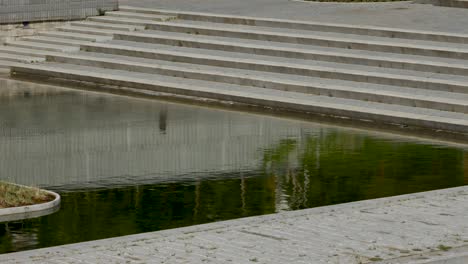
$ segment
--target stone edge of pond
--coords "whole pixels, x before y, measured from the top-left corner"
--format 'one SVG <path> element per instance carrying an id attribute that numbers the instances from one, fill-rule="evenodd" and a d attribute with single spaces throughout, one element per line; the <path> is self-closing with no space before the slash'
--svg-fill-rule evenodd
<path id="1" fill-rule="evenodd" d="M 97 259 L 99 255 L 99 251 L 104 251 L 113 252 L 118 255 L 115 259 L 122 260 L 120 248 L 121 250 L 131 244 L 138 243 L 145 241 L 154 240 L 149 244 L 145 242 L 145 247 L 152 245 L 155 247 L 164 243 L 165 239 L 170 237 L 173 238 L 180 235 L 194 237 L 196 233 L 200 233 L 225 229 L 236 229 L 247 227 L 253 227 L 273 221 L 280 223 L 282 219 L 294 217 L 301 217 L 309 215 L 342 211 L 346 211 L 350 212 L 371 207 L 385 206 L 393 204 L 403 203 L 410 200 L 425 200 L 429 204 L 432 202 L 428 200 L 441 195 L 444 200 L 451 197 L 468 194 L 468 185 L 451 188 L 400 195 L 319 207 L 294 211 L 288 211 L 269 215 L 255 216 L 218 222 L 151 232 L 70 244 L 0 255 L 0 262 L 13 263 L 29 263 L 46 259 L 53 260 L 75 259 L 79 262 L 81 258 L 90 259 L 82 256 L 90 254 L 97 261 L 94 263 L 105 263 L 104 259 L 108 260 L 113 258 L 112 253 L 109 255 L 105 255 L 103 259 Z M 463 245 L 446 251 L 442 250 L 427 252 L 419 254 L 402 255 L 386 260 L 378 260 L 371 262 L 377 264 L 394 264 L 398 263 L 417 264 L 452 264 L 465 263 L 468 258 L 468 243 Z M 142 252 L 146 254 L 146 251 L 140 251 L 136 255 L 132 255 L 132 259 Z M 439 242 L 435 241 L 434 246 Z M 419 224 L 426 225 L 424 222 Z"/>
<path id="2" fill-rule="evenodd" d="M 39 217 L 54 213 L 60 209 L 61 200 L 61 196 L 54 192 L 46 190 L 41 190 L 55 197 L 54 200 L 48 202 L 37 204 L 25 206 L 0 209 L 0 223 L 4 222 L 8 222 L 22 220 Z M 27 187 L 20 185 L 18 186 Z"/>

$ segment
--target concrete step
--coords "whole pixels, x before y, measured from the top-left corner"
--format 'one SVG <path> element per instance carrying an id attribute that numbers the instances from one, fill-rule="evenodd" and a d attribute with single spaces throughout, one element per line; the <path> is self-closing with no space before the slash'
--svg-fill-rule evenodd
<path id="1" fill-rule="evenodd" d="M 70 39 L 66 38 L 62 38 L 43 36 L 34 36 L 32 37 L 25 37 L 21 39 L 25 41 L 26 41 L 42 43 L 49 44 L 62 45 L 79 47 L 80 45 L 90 43 L 90 41 L 85 41 Z"/>
<path id="2" fill-rule="evenodd" d="M 6 51 L 4 51 L 0 50 L 0 60 L 3 61 L 19 62 L 24 63 L 31 63 L 44 62 L 46 58 L 42 57 L 38 57 L 26 56 L 16 54 L 12 54 Z"/>
<path id="3" fill-rule="evenodd" d="M 132 25 L 138 27 L 142 27 L 146 29 L 146 25 L 154 22 L 155 23 L 167 23 L 165 22 L 159 22 L 154 20 L 141 18 L 129 18 L 125 17 L 107 16 L 98 16 L 96 17 L 90 17 L 89 16 L 88 21 L 92 21 L 96 23 L 106 24 L 111 25 L 122 25 L 120 24 L 128 25 Z"/>
<path id="4" fill-rule="evenodd" d="M 101 36 L 89 34 L 84 34 L 68 32 L 58 31 L 46 31 L 44 32 L 40 32 L 39 35 L 42 36 L 52 37 L 56 38 L 60 38 L 76 40 L 82 41 L 97 42 L 103 42 L 111 40 L 113 38 L 110 36 Z"/>
<path id="5" fill-rule="evenodd" d="M 241 40 L 229 38 L 194 35 L 189 35 L 181 33 L 177 33 L 154 31 L 147 31 L 143 32 L 119 33 L 114 35 L 114 39 L 119 40 L 159 44 L 225 51 L 247 53 L 259 55 L 274 56 L 307 60 L 335 62 L 340 63 L 365 65 L 388 68 L 405 69 L 417 71 L 463 75 L 468 75 L 468 60 L 463 60 L 440 58 L 429 58 L 426 56 L 420 56 L 397 54 L 391 54 L 391 56 L 387 53 L 355 50 L 350 50 L 294 44 L 274 43 L 268 41 L 246 40 Z"/>
<path id="6" fill-rule="evenodd" d="M 147 29 L 153 30 L 205 35 L 210 36 L 216 36 L 241 39 L 263 40 L 275 42 L 289 43 L 350 49 L 364 50 L 404 54 L 461 59 L 468 59 L 468 44 L 460 44 L 433 42 L 426 41 L 376 37 L 347 34 L 332 33 L 326 32 L 309 32 L 305 33 L 291 30 L 287 32 L 283 32 L 270 28 L 247 26 L 227 25 L 216 23 L 198 23 L 184 21 L 156 22 L 145 20 L 141 20 L 140 25 L 145 25 Z M 112 23 L 113 18 L 97 17 L 95 19 L 104 22 Z M 119 21 L 123 23 L 126 21 Z"/>
<path id="7" fill-rule="evenodd" d="M 22 41 L 18 41 L 8 42 L 6 44 L 7 46 L 25 48 L 29 49 L 40 50 L 58 52 L 72 52 L 79 51 L 81 47 L 66 45 L 59 45 L 43 43 L 32 41 L 26 41 L 20 40 Z"/>
<path id="8" fill-rule="evenodd" d="M 123 31 L 130 31 L 143 30 L 146 28 L 143 26 L 137 26 L 129 24 L 122 24 L 116 25 L 107 23 L 93 22 L 94 21 L 91 16 L 87 21 L 71 22 L 70 24 L 71 26 L 84 27 L 112 30 Z"/>
<path id="9" fill-rule="evenodd" d="M 140 19 L 131 19 L 107 17 L 93 17 L 92 20 L 104 23 L 120 23 L 144 26 L 148 29 L 163 31 L 206 35 L 213 36 L 273 41 L 273 42 L 296 43 L 300 44 L 352 49 L 408 54 L 427 56 L 432 56 L 464 59 L 468 59 L 468 44 L 462 44 L 444 43 L 443 46 L 440 42 L 402 39 L 393 39 L 382 37 L 365 36 L 349 34 L 344 34 L 325 32 L 319 32 L 292 30 L 289 29 L 282 32 L 276 29 L 254 26 L 249 26 L 229 25 L 214 23 L 186 21 L 158 22 Z"/>
<path id="10" fill-rule="evenodd" d="M 12 55 L 29 56 L 33 57 L 44 58 L 45 60 L 45 56 L 48 55 L 61 54 L 58 52 L 54 52 L 42 50 L 38 50 L 34 48 L 25 48 L 9 46 L 0 46 L 0 52 L 5 53 L 11 54 Z"/>
<path id="11" fill-rule="evenodd" d="M 114 34 L 118 33 L 129 32 L 127 31 L 115 30 L 103 29 L 87 27 L 69 26 L 63 26 L 65 27 L 61 27 L 57 28 L 58 31 L 72 33 L 86 34 L 91 35 L 104 36 L 113 37 Z"/>
<path id="12" fill-rule="evenodd" d="M 219 52 L 201 53 L 197 50 L 193 52 L 179 50 L 164 49 L 164 46 L 160 47 L 143 47 L 135 46 L 130 44 L 116 43 L 113 41 L 105 44 L 95 43 L 84 44 L 80 47 L 84 51 L 112 54 L 134 57 L 198 64 L 237 69 L 289 74 L 301 76 L 317 77 L 329 79 L 333 79 L 407 87 L 462 93 L 468 93 L 468 81 L 466 77 L 453 75 L 437 75 L 437 78 L 431 77 L 432 74 L 422 73 L 422 76 L 412 76 L 420 72 L 399 71 L 390 69 L 381 69 L 374 67 L 367 67 L 361 66 L 360 70 L 356 70 L 357 66 L 342 64 L 341 68 L 337 68 L 339 64 L 333 64 L 334 67 L 319 65 L 309 65 L 296 63 L 256 59 L 251 55 L 247 55 L 253 58 L 244 58 L 235 55 L 242 55 L 225 52 Z M 392 70 L 393 74 L 385 73 Z"/>
<path id="13" fill-rule="evenodd" d="M 176 19 L 178 17 L 174 16 L 161 15 L 153 14 L 147 14 L 131 12 L 115 11 L 110 11 L 105 13 L 105 16 L 119 17 L 130 18 L 141 19 L 145 19 L 157 21 L 167 21 Z"/>
<path id="14" fill-rule="evenodd" d="M 120 87 L 129 87 L 134 92 L 154 91 L 186 96 L 198 97 L 243 103 L 254 105 L 270 107 L 277 109 L 287 109 L 291 111 L 310 112 L 333 116 L 346 117 L 357 119 L 371 120 L 382 123 L 403 124 L 411 126 L 418 126 L 438 130 L 444 130 L 464 133 L 468 132 L 468 115 L 459 113 L 440 111 L 425 108 L 409 107 L 347 99 L 329 97 L 261 88 L 240 86 L 236 85 L 164 76 L 153 74 L 138 73 L 58 63 L 58 64 L 29 65 L 12 68 L 12 76 L 20 78 L 25 76 L 29 78 L 33 76 L 42 77 L 60 78 L 65 80 L 89 82 Z"/>
<path id="15" fill-rule="evenodd" d="M 176 16 L 180 19 L 187 20 L 243 25 L 254 25 L 264 27 L 314 31 L 343 33 L 346 34 L 356 34 L 361 35 L 408 39 L 448 42 L 457 43 L 468 43 L 468 35 L 454 32 L 443 32 L 400 29 L 381 27 L 358 25 L 316 22 L 277 19 L 271 18 L 263 18 L 231 15 L 193 12 L 164 10 L 124 6 L 120 6 L 118 10 L 126 12 L 132 12 L 142 14 L 151 14 Z"/>
<path id="16" fill-rule="evenodd" d="M 2 60 L 0 57 L 0 70 L 9 70 L 11 66 L 22 66 L 22 64 L 20 63 L 7 60 Z"/>
<path id="17" fill-rule="evenodd" d="M 152 74 L 232 84 L 303 93 L 360 100 L 427 108 L 445 111 L 468 113 L 468 94 L 460 94 L 417 89 L 377 85 L 363 85 L 362 83 L 330 80 L 319 78 L 293 76 L 285 74 L 275 74 L 234 69 L 228 72 L 218 67 L 201 67 L 197 65 L 170 63 L 154 60 L 136 60 L 132 58 L 120 56 L 101 56 L 95 53 L 79 53 L 47 56 L 47 61 L 117 70 L 122 70 Z"/>

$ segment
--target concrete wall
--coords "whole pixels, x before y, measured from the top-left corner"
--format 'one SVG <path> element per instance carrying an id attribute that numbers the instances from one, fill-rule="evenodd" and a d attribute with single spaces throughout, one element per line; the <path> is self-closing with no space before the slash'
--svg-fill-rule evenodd
<path id="1" fill-rule="evenodd" d="M 93 16 L 98 15 L 104 11 L 115 10 L 118 8 L 118 0 L 0 0 L 0 24 L 6 24 L 28 22 L 64 20 L 82 19 L 88 16 Z"/>

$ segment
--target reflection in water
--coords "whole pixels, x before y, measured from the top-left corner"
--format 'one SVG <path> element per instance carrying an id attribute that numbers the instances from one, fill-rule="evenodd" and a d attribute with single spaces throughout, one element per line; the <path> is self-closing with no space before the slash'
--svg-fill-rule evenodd
<path id="1" fill-rule="evenodd" d="M 185 226 L 209 222 L 277 212 L 442 188 L 468 184 L 468 155 L 464 149 L 371 134 L 367 132 L 323 126 L 318 124 L 173 104 L 64 90 L 33 89 L 31 93 L 23 87 L 16 87 L 5 96 L 0 97 L 0 179 L 31 185 L 37 185 L 59 191 L 63 197 L 62 209 L 56 214 L 32 220 L 0 224 L 0 252 L 9 252 Z"/>
<path id="2" fill-rule="evenodd" d="M 167 111 L 168 111 L 167 107 L 162 107 L 162 108 L 159 113 L 159 129 L 162 134 L 166 134 L 167 122 Z"/>

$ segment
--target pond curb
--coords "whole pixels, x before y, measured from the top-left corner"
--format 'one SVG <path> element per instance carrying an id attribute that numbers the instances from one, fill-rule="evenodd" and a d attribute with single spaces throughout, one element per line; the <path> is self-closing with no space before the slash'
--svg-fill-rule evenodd
<path id="1" fill-rule="evenodd" d="M 0 209 L 0 222 L 7 222 L 28 219 L 43 216 L 54 213 L 60 209 L 61 199 L 60 195 L 52 191 L 42 190 L 55 197 L 55 199 L 49 202 L 38 204 L 25 206 L 8 208 Z"/>

